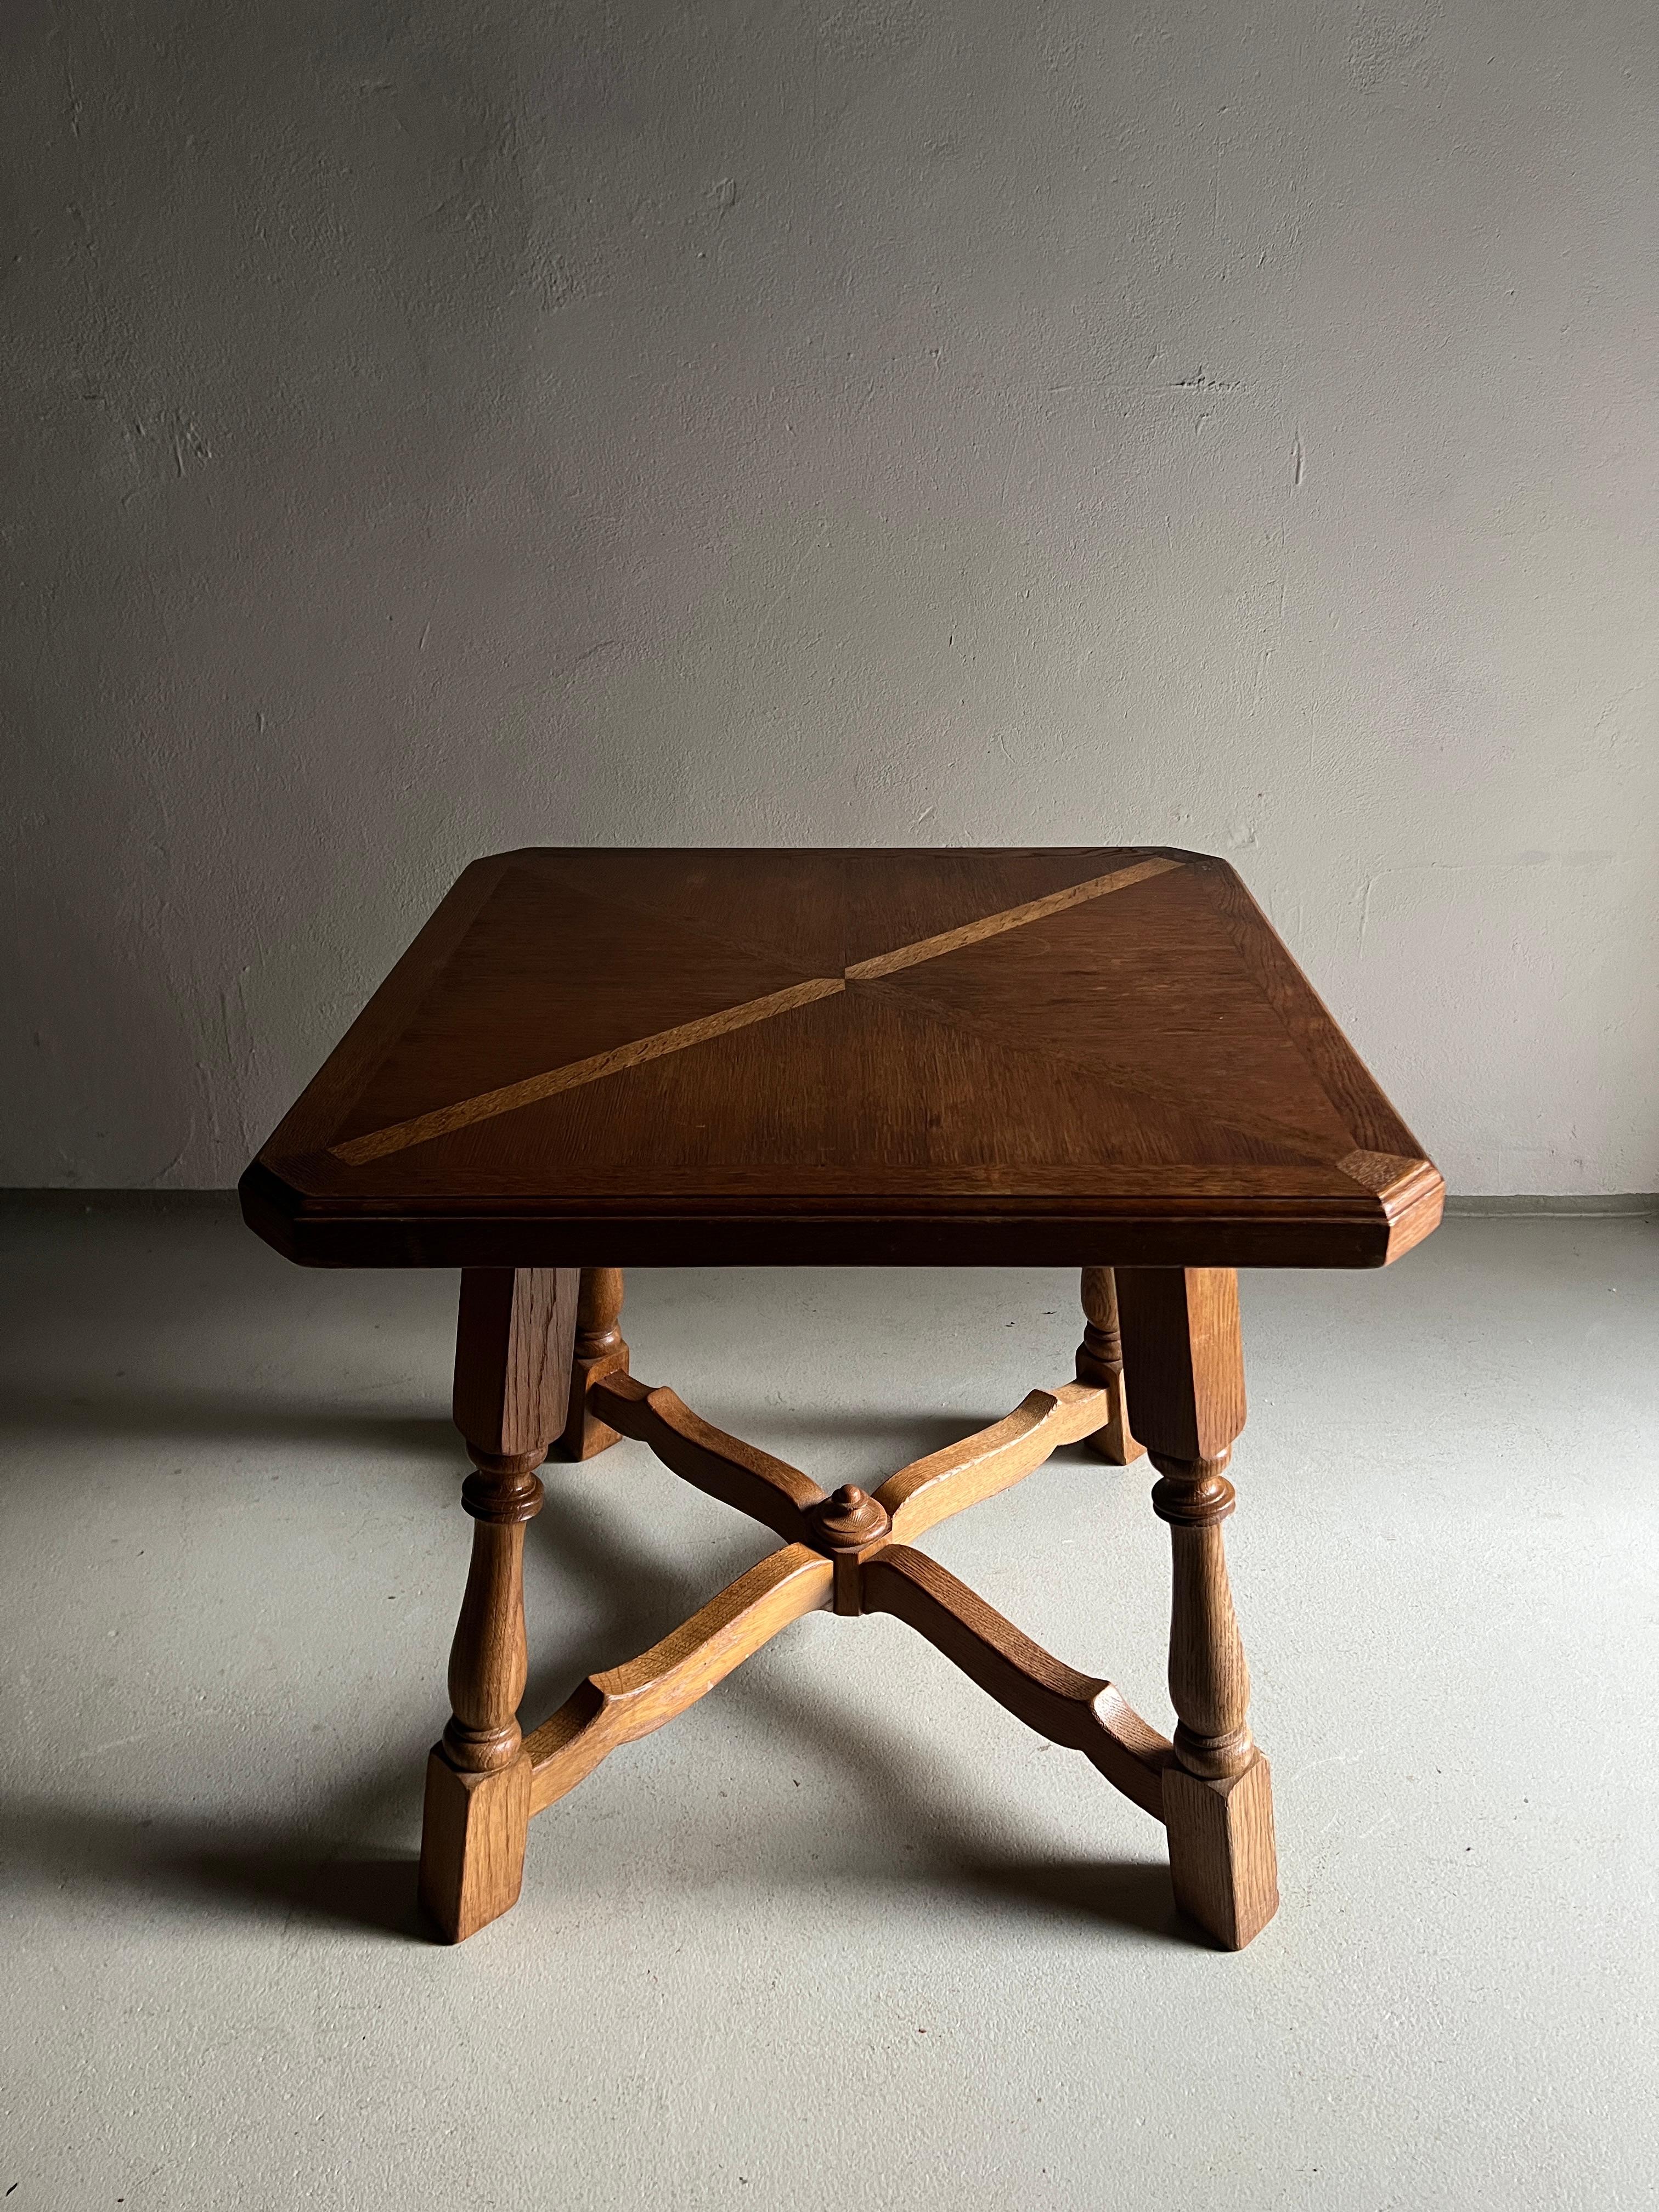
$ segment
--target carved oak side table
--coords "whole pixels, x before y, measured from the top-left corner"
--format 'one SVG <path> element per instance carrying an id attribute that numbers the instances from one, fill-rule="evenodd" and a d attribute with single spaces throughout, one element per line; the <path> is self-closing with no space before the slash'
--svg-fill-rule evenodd
<path id="1" fill-rule="evenodd" d="M 618 1747 L 680 1714 L 787 1624 L 816 1608 L 897 1614 L 1034 1730 L 1076 1750 L 1164 1827 L 1178 1902 L 1223 1947 L 1248 1943 L 1277 1908 L 1270 1774 L 1248 1726 L 1249 1680 L 1222 1550 L 1235 1492 L 1224 1470 L 1245 1414 L 1235 1268 L 1382 1267 L 1438 1222 L 1443 1185 L 1229 866 L 1211 857 L 1169 849 L 586 851 L 523 849 L 469 866 L 242 1180 L 244 1217 L 276 1249 L 304 1265 L 462 1269 L 453 1411 L 474 1468 L 461 1488 L 474 1538 L 447 1679 L 453 1714 L 428 1763 L 420 1887 L 441 1934 L 462 1940 L 517 1901 L 529 1822 Z M 805 1473 L 704 1423 L 671 1391 L 637 1380 L 618 1323 L 629 1265 L 1078 1265 L 1086 1322 L 1073 1379 L 1033 1391 L 1003 1420 L 863 1490 L 824 1491 Z M 781 1545 L 639 1659 L 591 1677 L 529 1735 L 516 1717 L 527 1673 L 521 1553 L 547 1454 L 586 1459 L 627 1436 L 773 1533 Z M 1178 1724 L 1166 1741 L 1110 1686 L 1051 1657 L 914 1545 L 932 1524 L 1021 1480 L 1060 1446 L 1085 1439 L 1115 1465 L 1149 1455 L 1175 1558 L 1168 1682 Z"/>

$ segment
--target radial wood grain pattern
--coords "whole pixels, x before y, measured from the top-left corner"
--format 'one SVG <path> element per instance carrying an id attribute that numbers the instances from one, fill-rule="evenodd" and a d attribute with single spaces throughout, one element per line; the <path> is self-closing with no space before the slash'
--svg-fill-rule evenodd
<path id="1" fill-rule="evenodd" d="M 817 977 L 696 1017 L 692 1020 L 574 1061 L 335 1145 L 333 1155 L 350 1164 L 365 1164 L 537 1102 L 790 1012 L 844 990 L 849 982 L 875 980 L 1042 920 L 1164 872 L 1179 863 L 1156 857 L 852 964 L 837 975 Z"/>
<path id="2" fill-rule="evenodd" d="M 321 1264 L 602 1266 L 772 1262 L 1381 1265 L 1437 1219 L 1441 1182 L 1228 867 L 1199 854 L 1129 848 L 972 852 L 516 852 L 470 868 L 246 1176 L 247 1219 L 290 1256 Z"/>

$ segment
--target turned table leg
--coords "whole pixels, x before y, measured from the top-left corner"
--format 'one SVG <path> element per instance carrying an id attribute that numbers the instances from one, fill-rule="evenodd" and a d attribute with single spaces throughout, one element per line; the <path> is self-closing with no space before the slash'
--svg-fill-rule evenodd
<path id="1" fill-rule="evenodd" d="M 453 1412 L 475 1467 L 462 1486 L 462 1504 L 474 1522 L 471 1561 L 451 1654 L 448 1677 L 452 1717 L 428 1762 L 419 1883 L 422 1901 L 447 1940 L 459 1942 L 509 1909 L 518 1899 L 530 1813 L 531 1774 L 516 1715 L 527 1676 L 522 1570 L 525 1525 L 540 1508 L 544 1493 L 536 1470 L 565 1421 L 576 1311 L 575 1270 L 468 1269 L 463 1273 Z"/>
<path id="2" fill-rule="evenodd" d="M 1179 1720 L 1173 1741 L 1177 1764 L 1164 1770 L 1164 1801 L 1173 1883 L 1179 1905 L 1226 1948 L 1242 1948 L 1272 1917 L 1278 1903 L 1270 1771 L 1248 1726 L 1249 1679 L 1231 1594 L 1220 1525 L 1234 1509 L 1234 1490 L 1224 1470 L 1246 1416 L 1236 1277 L 1231 1270 L 1133 1269 L 1118 1272 L 1117 1285 L 1125 1361 L 1133 1388 L 1135 1425 L 1160 1478 L 1152 1492 L 1154 1510 L 1170 1527 L 1174 1571 L 1168 1683 Z"/>
<path id="3" fill-rule="evenodd" d="M 1114 1270 L 1103 1267 L 1086 1267 L 1082 1270 L 1081 1293 L 1086 1327 L 1075 1363 L 1079 1380 L 1106 1389 L 1112 1410 L 1108 1422 L 1085 1443 L 1112 1465 L 1126 1465 L 1143 1455 L 1145 1448 L 1131 1432 L 1124 1389 L 1119 1308 Z"/>
<path id="4" fill-rule="evenodd" d="M 562 1457 L 579 1461 L 591 1458 L 619 1441 L 618 1432 L 597 1419 L 587 1408 L 587 1394 L 592 1385 L 615 1374 L 628 1372 L 629 1352 L 619 1327 L 623 1299 L 623 1276 L 621 1269 L 586 1267 L 581 1270 L 568 1406 L 560 1448 Z"/>

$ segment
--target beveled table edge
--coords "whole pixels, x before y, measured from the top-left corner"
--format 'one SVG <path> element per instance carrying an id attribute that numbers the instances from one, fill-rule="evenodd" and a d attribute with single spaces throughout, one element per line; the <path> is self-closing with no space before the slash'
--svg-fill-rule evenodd
<path id="1" fill-rule="evenodd" d="M 283 1255 L 299 1264 L 322 1267 L 566 1267 L 862 1265 L 1379 1267 L 1401 1256 L 1438 1224 L 1446 1193 L 1441 1175 L 1426 1159 L 1380 1195 L 1361 1189 L 1332 1198 L 1143 1199 L 1042 1200 L 1005 1194 L 965 1197 L 942 1212 L 936 1197 L 913 1209 L 890 1197 L 743 1204 L 674 1199 L 389 1200 L 301 1194 L 260 1159 L 248 1167 L 238 1188 L 244 1222 Z"/>

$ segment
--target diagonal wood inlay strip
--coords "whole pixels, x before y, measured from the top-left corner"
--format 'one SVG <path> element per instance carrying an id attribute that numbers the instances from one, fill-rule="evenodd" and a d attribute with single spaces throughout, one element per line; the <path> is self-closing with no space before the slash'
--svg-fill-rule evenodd
<path id="1" fill-rule="evenodd" d="M 331 1147 L 334 1156 L 351 1164 L 361 1164 L 706 1041 L 769 1019 L 845 989 L 843 978 L 814 979 L 715 1012 L 506 1086 L 481 1094 Z"/>
<path id="2" fill-rule="evenodd" d="M 755 1024 L 773 1018 L 844 990 L 849 981 L 873 980 L 1055 915 L 1182 866 L 1180 862 L 1160 857 L 1139 862 L 851 965 L 840 976 L 815 978 L 461 1101 L 331 1146 L 332 1155 L 348 1164 L 361 1165 Z"/>
<path id="3" fill-rule="evenodd" d="M 1010 930 L 1027 925 L 1181 866 L 1181 863 L 1157 857 L 1060 890 L 1040 898 L 847 967 L 843 973 L 848 981 L 873 979 L 933 959 Z"/>

